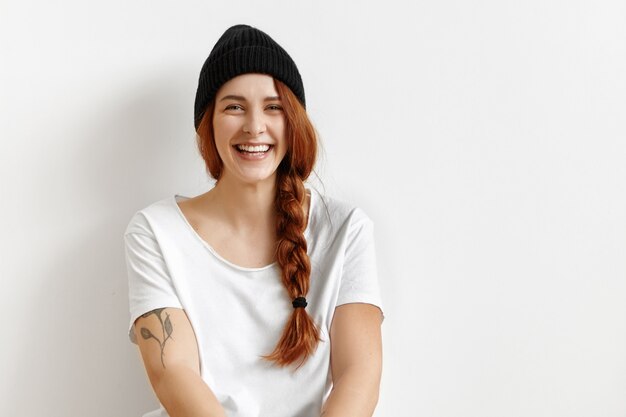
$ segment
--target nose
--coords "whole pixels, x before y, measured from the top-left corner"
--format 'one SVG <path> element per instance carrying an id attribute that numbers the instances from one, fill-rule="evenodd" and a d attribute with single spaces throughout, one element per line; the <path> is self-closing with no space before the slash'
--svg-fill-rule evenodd
<path id="1" fill-rule="evenodd" d="M 248 133 L 254 137 L 258 136 L 266 131 L 266 123 L 262 111 L 251 110 L 248 114 L 244 122 L 243 129 L 244 133 Z"/>

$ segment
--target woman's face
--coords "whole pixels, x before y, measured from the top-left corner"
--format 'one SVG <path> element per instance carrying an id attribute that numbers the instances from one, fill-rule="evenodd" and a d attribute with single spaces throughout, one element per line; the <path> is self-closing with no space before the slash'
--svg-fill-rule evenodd
<path id="1" fill-rule="evenodd" d="M 213 128 L 216 147 L 223 164 L 220 180 L 227 177 L 231 180 L 247 183 L 256 183 L 262 181 L 274 181 L 276 170 L 286 153 L 287 147 L 285 136 L 285 118 L 280 100 L 271 76 L 263 74 L 249 73 L 232 78 L 219 89 L 215 97 L 215 108 L 213 118 Z"/>

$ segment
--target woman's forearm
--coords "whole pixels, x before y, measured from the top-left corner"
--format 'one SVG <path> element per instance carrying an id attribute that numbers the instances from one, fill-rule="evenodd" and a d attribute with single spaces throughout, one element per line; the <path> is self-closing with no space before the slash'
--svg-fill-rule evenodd
<path id="1" fill-rule="evenodd" d="M 167 371 L 165 371 L 155 387 L 155 392 L 161 403 L 167 411 L 170 417 L 226 417 L 225 411 L 209 387 L 195 371 L 185 366 L 173 367 L 168 367 Z"/>
<path id="2" fill-rule="evenodd" d="M 378 401 L 380 378 L 375 374 L 356 371 L 346 371 L 337 381 L 333 383 L 333 388 L 330 395 L 322 408 L 321 417 L 371 417 Z"/>

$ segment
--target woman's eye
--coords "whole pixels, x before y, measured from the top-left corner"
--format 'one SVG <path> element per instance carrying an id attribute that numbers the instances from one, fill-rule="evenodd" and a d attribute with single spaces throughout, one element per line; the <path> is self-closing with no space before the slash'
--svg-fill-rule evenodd
<path id="1" fill-rule="evenodd" d="M 234 104 L 230 104 L 232 105 L 229 105 L 224 109 L 229 110 L 242 110 L 242 107 L 240 105 Z"/>
<path id="2" fill-rule="evenodd" d="M 269 110 L 282 110 L 282 107 L 279 105 L 270 105 L 266 108 Z"/>

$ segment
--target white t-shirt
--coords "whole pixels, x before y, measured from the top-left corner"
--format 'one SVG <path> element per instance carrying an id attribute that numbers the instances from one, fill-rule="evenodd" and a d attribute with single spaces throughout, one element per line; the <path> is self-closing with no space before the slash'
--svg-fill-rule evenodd
<path id="1" fill-rule="evenodd" d="M 293 309 L 292 303 L 281 281 L 280 269 L 277 263 L 258 268 L 239 267 L 223 258 L 199 236 L 186 219 L 176 202 L 189 198 L 177 195 L 160 200 L 137 212 L 130 221 L 124 234 L 129 285 L 130 322 L 129 337 L 136 344 L 132 323 L 142 314 L 165 306 L 185 309 L 197 338 L 202 378 L 215 394 L 229 417 L 318 417 L 322 406 L 332 388 L 329 333 L 335 307 L 347 303 L 370 303 L 383 310 L 378 284 L 372 222 L 362 210 L 337 200 L 326 197 L 312 190 L 308 224 L 305 232 L 311 264 L 310 290 L 306 297 L 308 304 L 306 310 L 320 328 L 322 341 L 313 355 L 294 373 L 295 367 L 280 368 L 259 357 L 272 352 Z M 161 407 L 143 417 L 166 417 L 168 413 Z"/>

